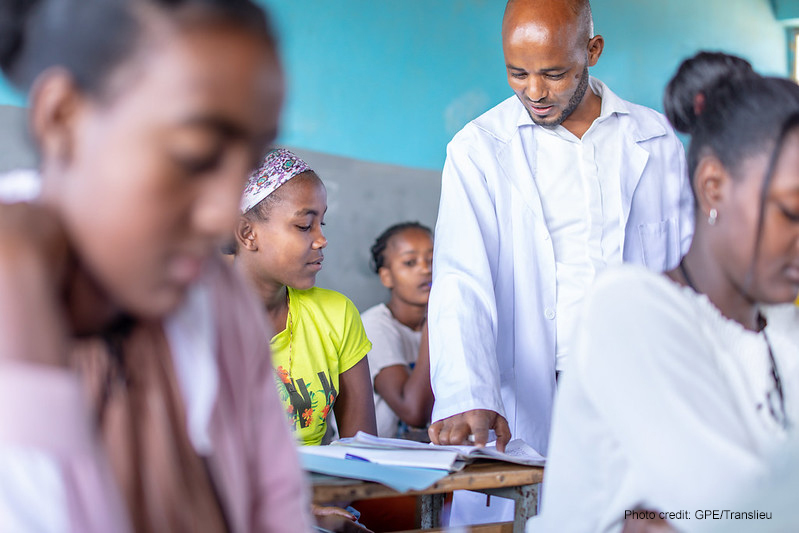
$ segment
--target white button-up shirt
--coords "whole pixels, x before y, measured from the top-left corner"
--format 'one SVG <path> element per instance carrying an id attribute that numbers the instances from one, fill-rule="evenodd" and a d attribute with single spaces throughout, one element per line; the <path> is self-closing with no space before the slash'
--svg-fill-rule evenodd
<path id="1" fill-rule="evenodd" d="M 602 98 L 600 115 L 580 139 L 561 125 L 554 128 L 527 128 L 534 136 L 536 149 L 535 160 L 530 163 L 536 169 L 535 180 L 541 198 L 543 213 L 553 241 L 557 286 L 555 310 L 545 309 L 545 316 L 550 319 L 558 318 L 556 325 L 556 370 L 560 372 L 569 353 L 575 333 L 580 305 L 597 274 L 609 265 L 620 264 L 623 229 L 621 225 L 620 158 L 619 144 L 623 141 L 616 112 L 626 113 L 622 101 L 612 93 L 602 95 L 602 86 L 595 83 L 591 89 Z"/>

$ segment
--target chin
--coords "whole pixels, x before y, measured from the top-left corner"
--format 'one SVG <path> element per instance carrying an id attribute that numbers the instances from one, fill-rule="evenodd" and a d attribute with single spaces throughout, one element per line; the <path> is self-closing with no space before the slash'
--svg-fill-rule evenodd
<path id="1" fill-rule="evenodd" d="M 428 305 L 429 299 L 429 292 L 428 294 L 414 298 L 408 300 L 413 305 L 423 307 Z"/>
<path id="2" fill-rule="evenodd" d="M 799 286 L 793 283 L 787 282 L 779 289 L 765 292 L 764 297 L 758 299 L 762 304 L 771 305 L 775 305 L 796 302 L 799 295 Z"/>
<path id="3" fill-rule="evenodd" d="M 316 279 L 315 277 L 311 279 L 298 280 L 298 282 L 288 285 L 297 290 L 307 290 L 313 288 L 316 284 Z"/>
<path id="4" fill-rule="evenodd" d="M 179 308 L 185 302 L 188 291 L 188 287 L 173 287 L 175 288 L 162 289 L 155 291 L 140 291 L 135 298 L 130 300 L 130 305 L 124 306 L 127 312 L 139 318 L 149 320 L 156 320 L 164 318 Z"/>
<path id="5" fill-rule="evenodd" d="M 531 113 L 531 118 L 535 124 L 546 128 L 553 129 L 562 124 L 563 120 L 562 116 L 550 117 L 543 120 L 535 117 Z"/>

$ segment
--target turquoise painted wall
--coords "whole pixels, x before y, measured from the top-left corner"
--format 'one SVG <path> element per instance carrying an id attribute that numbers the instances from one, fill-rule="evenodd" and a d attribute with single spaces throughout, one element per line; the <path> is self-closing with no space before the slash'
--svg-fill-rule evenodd
<path id="1" fill-rule="evenodd" d="M 787 41 L 784 26 L 775 19 L 770 0 L 632 0 L 598 0 L 594 11 L 596 30 L 605 36 L 606 50 L 592 74 L 604 79 L 620 96 L 660 110 L 663 89 L 681 61 L 701 49 L 718 50 L 737 54 L 751 61 L 760 73 L 788 76 Z"/>
<path id="2" fill-rule="evenodd" d="M 9 85 L 2 75 L 0 75 L 0 105 L 4 105 L 25 106 L 25 100 L 24 95 L 15 90 L 14 88 Z"/>
<path id="3" fill-rule="evenodd" d="M 290 87 L 280 143 L 371 161 L 434 169 L 443 165 L 445 144 L 468 121 L 511 94 L 506 84 L 499 33 L 504 0 L 259 0 L 271 10 L 280 34 Z M 784 27 L 777 19 L 770 0 L 593 0 L 596 31 L 606 39 L 606 50 L 593 72 L 622 97 L 659 109 L 663 87 L 681 60 L 700 49 L 724 50 L 747 57 L 761 73 L 787 75 L 787 46 Z M 0 104 L 22 102 L 0 84 Z"/>
<path id="4" fill-rule="evenodd" d="M 777 19 L 784 21 L 789 21 L 794 24 L 799 18 L 799 0 L 771 0 L 772 4 L 774 7 Z"/>

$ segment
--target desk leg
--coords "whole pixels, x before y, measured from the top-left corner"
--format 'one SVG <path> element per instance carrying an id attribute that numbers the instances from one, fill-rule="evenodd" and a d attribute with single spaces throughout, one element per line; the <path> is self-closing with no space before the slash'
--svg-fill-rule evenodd
<path id="1" fill-rule="evenodd" d="M 421 523 L 420 525 L 422 529 L 441 527 L 441 515 L 443 506 L 445 499 L 445 494 L 427 494 L 419 496 L 421 511 Z"/>
<path id="2" fill-rule="evenodd" d="M 524 533 L 527 520 L 531 517 L 537 515 L 538 499 L 538 495 L 540 484 L 533 484 L 516 487 L 511 487 L 495 489 L 485 489 L 478 491 L 483 493 L 514 500 L 515 504 L 515 510 L 513 528 L 513 533 Z"/>

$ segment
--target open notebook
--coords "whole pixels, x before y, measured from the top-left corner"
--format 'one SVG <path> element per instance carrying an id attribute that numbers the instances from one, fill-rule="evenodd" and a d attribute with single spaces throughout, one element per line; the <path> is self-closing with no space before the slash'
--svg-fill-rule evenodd
<path id="1" fill-rule="evenodd" d="M 311 446 L 301 447 L 299 451 L 303 454 L 307 454 L 387 465 L 433 469 L 451 472 L 458 471 L 466 464 L 477 459 L 489 459 L 531 466 L 543 466 L 546 459 L 522 440 L 517 438 L 508 444 L 504 453 L 497 450 L 495 444 L 484 447 L 468 446 L 439 446 L 400 439 L 382 438 L 359 432 L 355 437 L 339 440 L 328 446 Z"/>

